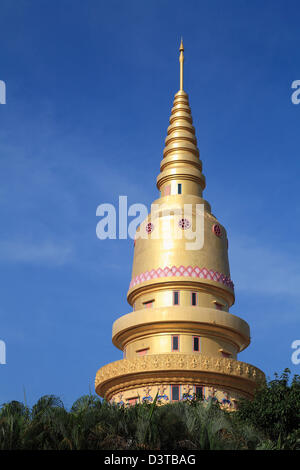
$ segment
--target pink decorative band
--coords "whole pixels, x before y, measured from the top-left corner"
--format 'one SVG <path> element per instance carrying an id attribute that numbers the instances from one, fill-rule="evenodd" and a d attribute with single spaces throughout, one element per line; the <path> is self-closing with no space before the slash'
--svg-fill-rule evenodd
<path id="1" fill-rule="evenodd" d="M 234 285 L 230 278 L 221 273 L 206 269 L 207 268 L 191 267 L 192 266 L 185 267 L 181 265 L 180 267 L 174 266 L 170 268 L 169 267 L 154 269 L 153 268 L 150 272 L 148 271 L 137 276 L 132 280 L 129 287 L 130 289 L 143 282 L 158 278 L 169 277 L 173 276 L 180 277 L 180 276 L 187 277 L 198 278 L 210 280 L 218 282 L 234 290 Z"/>

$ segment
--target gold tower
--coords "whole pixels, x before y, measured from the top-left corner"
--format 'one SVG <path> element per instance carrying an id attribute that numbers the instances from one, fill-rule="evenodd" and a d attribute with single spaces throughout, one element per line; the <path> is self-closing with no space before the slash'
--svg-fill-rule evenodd
<path id="1" fill-rule="evenodd" d="M 148 217 L 138 228 L 136 233 L 132 277 L 127 298 L 134 311 L 121 317 L 113 325 L 112 340 L 115 346 L 123 351 L 124 358 L 100 368 L 96 374 L 95 387 L 97 394 L 115 403 L 128 404 L 144 401 L 152 401 L 157 394 L 159 403 L 188 399 L 196 394 L 207 400 L 217 400 L 225 407 L 234 410 L 239 397 L 252 397 L 258 384 L 265 379 L 264 373 L 252 365 L 237 360 L 237 354 L 250 344 L 250 330 L 246 321 L 228 312 L 234 301 L 234 285 L 230 278 L 228 255 L 228 241 L 226 231 L 211 212 L 210 204 L 202 198 L 205 182 L 187 94 L 183 89 L 183 78 L 184 48 L 181 40 L 180 49 L 180 88 L 175 96 L 157 183 L 161 197 L 153 203 Z"/>

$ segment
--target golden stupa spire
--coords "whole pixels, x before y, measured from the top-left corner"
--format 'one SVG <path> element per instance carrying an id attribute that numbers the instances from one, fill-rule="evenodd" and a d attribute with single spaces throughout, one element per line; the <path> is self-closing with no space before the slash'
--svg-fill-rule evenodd
<path id="1" fill-rule="evenodd" d="M 165 140 L 165 147 L 163 153 L 163 159 L 160 166 L 160 173 L 157 179 L 157 186 L 162 196 L 172 194 L 171 187 L 175 188 L 178 184 L 182 185 L 183 192 L 187 191 L 197 196 L 201 196 L 206 184 L 204 175 L 202 173 L 202 163 L 199 157 L 199 150 L 197 146 L 197 142 L 188 95 L 183 89 L 183 78 L 184 50 L 183 41 L 181 37 L 179 63 L 180 61 L 180 89 L 175 95 L 171 112 L 170 120 L 170 124 L 167 131 L 167 136 Z M 190 182 L 187 190 L 186 182 Z"/>
<path id="2" fill-rule="evenodd" d="M 183 40 L 181 37 L 180 49 L 179 47 L 180 54 L 179 58 L 180 66 L 180 90 L 183 91 L 183 70 L 184 60 L 184 56 L 183 52 L 184 52 Z"/>
<path id="3" fill-rule="evenodd" d="M 233 411 L 241 397 L 252 398 L 257 388 L 265 379 L 263 372 L 250 364 L 239 361 L 237 357 L 250 343 L 250 329 L 246 321 L 228 311 L 235 301 L 234 287 L 230 274 L 228 255 L 228 241 L 226 229 L 211 212 L 211 206 L 202 196 L 205 185 L 188 95 L 183 89 L 183 40 L 180 45 L 180 90 L 175 94 L 157 184 L 160 195 L 151 206 L 151 212 L 139 226 L 135 235 L 132 274 L 127 297 L 132 310 L 116 320 L 113 325 L 112 338 L 114 345 L 123 351 L 123 359 L 104 365 L 98 370 L 95 381 L 96 393 L 113 403 L 126 406 L 141 402 L 162 404 L 180 400 L 188 400 L 194 396 L 202 397 L 205 401 L 218 401 L 222 407 Z M 222 184 L 226 192 L 226 179 Z M 145 172 L 145 182 L 149 175 Z"/>

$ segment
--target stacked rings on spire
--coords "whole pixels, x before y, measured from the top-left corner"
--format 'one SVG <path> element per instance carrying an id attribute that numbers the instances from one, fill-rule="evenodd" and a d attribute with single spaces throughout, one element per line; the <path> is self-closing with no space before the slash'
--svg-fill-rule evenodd
<path id="1" fill-rule="evenodd" d="M 171 113 L 170 124 L 165 141 L 165 147 L 163 153 L 163 159 L 160 166 L 161 172 L 157 179 L 157 186 L 160 191 L 162 186 L 172 180 L 192 180 L 199 184 L 202 191 L 205 187 L 205 178 L 202 172 L 202 163 L 199 157 L 199 150 L 197 146 L 197 142 L 187 93 L 182 90 L 175 94 L 175 97 Z"/>

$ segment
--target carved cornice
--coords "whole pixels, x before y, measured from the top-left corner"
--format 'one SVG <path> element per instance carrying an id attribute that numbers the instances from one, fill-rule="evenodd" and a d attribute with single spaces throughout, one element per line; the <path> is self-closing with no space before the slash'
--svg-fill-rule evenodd
<path id="1" fill-rule="evenodd" d="M 119 391 L 151 383 L 159 382 L 170 383 L 190 383 L 194 381 L 211 385 L 230 388 L 239 392 L 243 395 L 251 397 L 259 384 L 265 381 L 265 375 L 261 370 L 249 364 L 228 358 L 209 356 L 201 354 L 197 355 L 193 354 L 176 354 L 161 354 L 138 357 L 134 359 L 123 359 L 109 364 L 98 370 L 95 381 L 95 389 L 98 394 L 109 399 Z"/>

